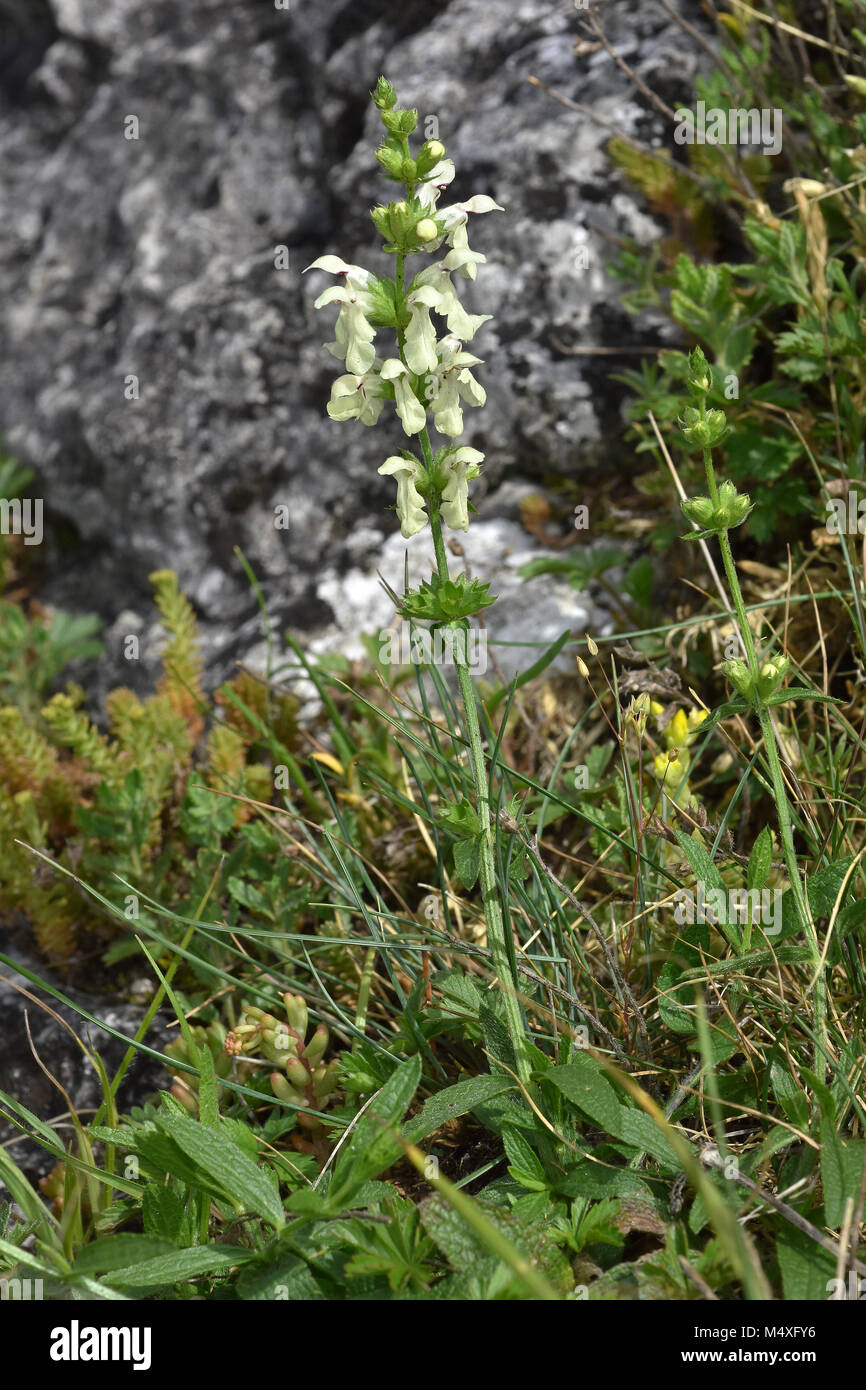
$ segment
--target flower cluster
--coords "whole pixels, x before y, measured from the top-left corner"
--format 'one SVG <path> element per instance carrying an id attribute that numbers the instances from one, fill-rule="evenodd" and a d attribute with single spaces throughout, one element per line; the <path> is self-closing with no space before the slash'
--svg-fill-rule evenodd
<path id="1" fill-rule="evenodd" d="M 322 255 L 308 266 L 341 277 L 340 283 L 325 290 L 315 301 L 316 309 L 335 302 L 340 306 L 330 350 L 347 368 L 333 383 L 327 410 L 332 419 L 376 424 L 386 401 L 392 401 L 406 436 L 421 436 L 424 462 L 409 453 L 388 459 L 378 471 L 397 480 L 397 510 L 404 538 L 419 532 L 427 523 L 426 502 L 434 497 L 445 525 L 458 530 L 468 529 L 468 481 L 477 474 L 484 455 L 475 449 L 446 447 L 433 457 L 427 434 L 428 416 L 437 431 L 453 440 L 463 432 L 463 405 L 482 406 L 487 395 L 470 370 L 482 360 L 464 348 L 490 316 L 467 313 L 459 298 L 453 277 L 473 280 L 485 257 L 468 246 L 468 222 L 471 215 L 502 209 L 491 197 L 483 194 L 440 208 L 439 197 L 455 177 L 455 167 L 438 138 L 425 141 L 413 159 L 408 139 L 418 121 L 416 111 L 397 109 L 394 88 L 381 77 L 372 96 L 388 135 L 376 155 L 387 176 L 405 187 L 404 197 L 373 209 L 370 216 L 385 240 L 384 250 L 397 256 L 395 278 L 381 278 L 334 255 Z M 411 254 L 433 255 L 445 245 L 447 253 L 404 284 L 404 259 Z M 394 351 L 377 350 L 380 330 L 390 331 L 396 341 Z"/>
<path id="2" fill-rule="evenodd" d="M 746 663 L 739 659 L 732 659 L 722 663 L 722 670 L 739 693 L 752 703 L 767 699 L 778 691 L 790 664 L 788 656 L 780 655 L 764 660 L 760 665 L 757 676 L 753 677 Z"/>
<path id="3" fill-rule="evenodd" d="M 688 782 L 689 760 L 686 751 L 694 741 L 701 725 L 709 715 L 706 710 L 694 709 L 687 714 L 680 708 L 663 729 L 663 736 L 667 751 L 657 755 L 653 763 L 653 771 L 675 804 L 685 809 L 692 807 L 696 800 Z M 652 700 L 649 707 L 651 713 L 658 718 L 665 714 L 664 705 Z"/>
<path id="4" fill-rule="evenodd" d="M 244 1005 L 241 1023 L 225 1036 L 224 1048 L 227 1056 L 238 1058 L 253 1053 L 280 1069 L 270 1073 L 270 1082 L 275 1096 L 302 1109 L 322 1109 L 337 1085 L 339 1065 L 337 1060 L 325 1064 L 323 1058 L 329 1043 L 329 1030 L 322 1022 L 307 1039 L 309 1021 L 306 1002 L 301 995 L 294 996 L 287 992 L 282 995 L 286 1012 L 286 1023 L 256 1006 Z M 315 1130 L 321 1126 L 315 1116 L 298 1114 L 298 1124 L 309 1130 Z"/>

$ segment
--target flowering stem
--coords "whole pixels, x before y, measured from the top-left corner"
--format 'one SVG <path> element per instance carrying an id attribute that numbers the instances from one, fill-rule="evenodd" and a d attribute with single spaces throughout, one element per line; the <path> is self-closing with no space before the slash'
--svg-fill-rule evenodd
<path id="1" fill-rule="evenodd" d="M 819 972 L 815 981 L 815 1013 L 817 1034 L 814 1056 L 814 1071 L 823 1076 L 826 1039 L 826 983 L 821 962 L 821 951 L 802 882 L 794 842 L 791 814 L 775 733 L 769 708 L 758 690 L 759 665 L 753 636 L 749 623 L 732 552 L 728 529 L 723 529 L 718 534 L 724 568 L 745 648 L 747 662 L 755 693 L 754 700 L 762 732 L 778 816 L 781 843 L 794 901 L 801 928 L 812 952 L 813 962 Z M 703 453 L 710 496 L 717 505 L 718 497 L 710 448 L 705 448 Z"/>
<path id="2" fill-rule="evenodd" d="M 455 662 L 470 744 L 470 761 L 476 794 L 478 816 L 482 827 L 479 845 L 479 875 L 488 939 L 494 970 L 501 983 L 508 1029 L 514 1049 L 518 1075 L 525 1084 L 529 1081 L 531 1070 L 525 1047 L 526 1025 L 516 991 L 516 983 L 495 872 L 495 837 L 491 821 L 489 785 L 482 744 L 478 714 L 476 691 L 460 643 L 455 643 Z M 444 582 L 449 578 L 437 498 L 431 498 L 429 510 L 439 576 Z M 428 466 L 431 460 L 429 439 L 426 428 L 421 433 L 421 440 Z"/>
<path id="3" fill-rule="evenodd" d="M 475 789 L 478 815 L 482 827 L 479 846 L 479 877 L 489 945 L 494 970 L 501 983 L 508 1029 L 514 1049 L 518 1075 L 525 1084 L 530 1078 L 530 1067 L 525 1048 L 526 1026 L 522 1010 L 516 994 L 516 978 L 513 970 L 495 872 L 495 841 L 490 815 L 489 783 L 482 745 L 475 689 L 461 643 L 455 643 L 455 663 L 470 745 L 470 762 Z M 448 582 L 449 576 L 438 497 L 434 493 L 427 500 L 438 575 L 442 582 Z M 398 321 L 401 317 L 405 292 L 404 253 L 397 252 L 395 274 Z M 432 471 L 434 463 L 428 429 L 424 425 L 419 436 L 428 475 Z M 401 361 L 405 362 L 404 334 L 398 329 L 398 349 Z"/>

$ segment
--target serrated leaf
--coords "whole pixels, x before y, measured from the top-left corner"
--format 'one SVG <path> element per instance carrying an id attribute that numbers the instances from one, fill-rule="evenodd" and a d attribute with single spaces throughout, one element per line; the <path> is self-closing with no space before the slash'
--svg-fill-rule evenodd
<path id="1" fill-rule="evenodd" d="M 216 1191 L 225 1194 L 238 1212 L 255 1212 L 279 1230 L 285 1225 L 285 1218 L 277 1184 L 269 1170 L 262 1169 L 219 1129 L 208 1129 L 187 1115 L 159 1115 L 160 1127 L 213 1183 Z"/>
<path id="2" fill-rule="evenodd" d="M 142 1196 L 142 1221 L 147 1235 L 170 1241 L 177 1246 L 183 1243 L 185 1219 L 184 1206 L 177 1194 L 170 1188 L 149 1182 Z"/>
<path id="3" fill-rule="evenodd" d="M 650 1116 L 642 1111 L 634 1110 L 625 1110 L 622 1126 L 622 1137 L 624 1141 L 648 1153 L 668 1170 L 679 1171 L 682 1165 L 678 1156 L 663 1133 Z"/>
<path id="4" fill-rule="evenodd" d="M 93 1275 L 121 1269 L 155 1258 L 177 1253 L 175 1245 L 170 1241 L 148 1235 L 120 1233 L 103 1237 L 84 1247 L 73 1261 L 72 1268 L 73 1275 L 84 1274 Z"/>
<path id="5" fill-rule="evenodd" d="M 273 1251 L 269 1251 L 263 1259 L 248 1263 L 238 1276 L 236 1287 L 238 1298 L 247 1301 L 287 1301 L 292 1302 L 322 1300 L 324 1296 L 307 1262 L 293 1252 L 277 1248 Z"/>
<path id="6" fill-rule="evenodd" d="M 780 1269 L 785 1300 L 789 1302 L 807 1301 L 824 1302 L 828 1299 L 831 1282 L 835 1277 L 836 1267 L 834 1257 L 796 1228 L 780 1221 L 777 1226 L 776 1251 Z"/>
<path id="7" fill-rule="evenodd" d="M 826 694 L 813 688 L 792 686 L 775 692 L 764 699 L 763 704 L 775 706 L 783 704 L 793 700 L 810 700 L 821 703 L 844 703 L 841 699 Z"/>
<path id="8" fill-rule="evenodd" d="M 175 1251 L 134 1265 L 113 1271 L 108 1282 L 112 1287 L 145 1289 L 174 1284 L 194 1277 L 227 1269 L 255 1258 L 255 1252 L 243 1247 L 215 1245 Z"/>

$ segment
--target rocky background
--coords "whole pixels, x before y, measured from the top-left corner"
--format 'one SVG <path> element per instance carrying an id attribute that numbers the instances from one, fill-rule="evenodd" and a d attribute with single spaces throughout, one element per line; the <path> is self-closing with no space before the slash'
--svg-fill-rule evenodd
<path id="1" fill-rule="evenodd" d="M 488 191 L 507 209 L 474 222 L 473 244 L 489 257 L 466 297 L 470 309 L 495 315 L 476 340 L 489 406 L 466 414 L 469 442 L 487 454 L 481 516 L 468 535 L 507 598 L 496 614 L 500 636 L 539 638 L 601 618 L 558 577 L 540 581 L 528 597 L 516 574 L 517 561 L 540 548 L 516 526 L 519 495 L 544 476 L 609 476 L 621 463 L 620 389 L 606 379 L 613 366 L 639 359 L 567 355 L 561 347 L 659 342 L 659 324 L 634 327 L 603 268 L 617 238 L 628 234 L 648 243 L 657 233 L 604 154 L 611 133 L 527 82 L 530 75 L 647 143 L 670 142 L 661 118 L 601 47 L 583 44 L 574 0 L 116 0 L 0 0 L 0 323 L 0 436 L 8 452 L 35 468 L 46 511 L 43 601 L 104 616 L 110 641 L 100 678 L 105 685 L 149 683 L 147 640 L 138 673 L 119 654 L 124 633 L 151 629 L 150 570 L 174 567 L 201 617 L 211 675 L 220 677 L 262 637 L 257 609 L 232 547 L 240 544 L 262 581 L 277 632 L 289 627 L 312 646 L 345 648 L 389 619 L 372 577 L 382 564 L 395 585 L 403 572 L 391 484 L 375 468 L 404 438 L 392 411 L 386 428 L 332 423 L 324 410 L 337 364 L 324 350 L 335 313 L 310 307 L 329 277 L 302 269 L 324 251 L 385 271 L 367 209 L 388 194 L 372 152 L 381 130 L 367 92 L 384 71 L 457 161 L 454 199 Z M 661 6 L 617 1 L 600 8 L 610 41 L 638 75 L 674 106 L 693 97 L 697 51 Z M 273 508 L 289 505 L 290 530 L 275 530 Z M 700 23 L 698 0 L 681 0 L 682 14 Z M 288 269 L 274 268 L 278 246 L 288 250 Z"/>
<path id="2" fill-rule="evenodd" d="M 35 575 L 41 602 L 103 616 L 108 640 L 102 664 L 79 673 L 98 715 L 104 691 L 118 683 L 149 690 L 159 649 L 148 573 L 174 567 L 200 616 L 210 679 L 223 679 L 239 658 L 254 663 L 262 632 L 256 604 L 233 550 L 240 544 L 260 578 L 277 633 L 290 628 L 311 648 L 357 652 L 359 634 L 387 625 L 392 609 L 375 580 L 378 568 L 399 588 L 404 549 L 393 512 L 393 484 L 375 470 L 404 440 L 396 417 L 374 430 L 329 421 L 324 412 L 337 364 L 320 346 L 331 337 L 333 311 L 316 315 L 311 303 L 328 279 L 302 269 L 324 251 L 385 271 L 367 209 L 388 194 L 372 153 L 381 129 L 367 94 L 381 71 L 396 84 L 401 105 L 417 105 L 425 134 L 438 134 L 458 165 L 452 200 L 487 191 L 507 209 L 475 223 L 472 243 L 489 261 L 464 296 L 471 310 L 495 315 L 476 340 L 489 406 L 466 414 L 469 442 L 487 453 L 485 474 L 473 491 L 482 511 L 464 541 L 468 562 L 503 595 L 490 626 L 500 640 L 551 641 L 564 627 L 604 629 L 605 615 L 555 575 L 523 585 L 517 567 L 540 547 L 519 524 L 518 500 L 546 477 L 610 479 L 622 461 L 620 390 L 608 380 L 611 356 L 569 355 L 562 347 L 660 342 L 660 323 L 637 325 L 621 309 L 602 267 L 619 236 L 651 241 L 657 233 L 604 154 L 611 128 L 667 142 L 660 118 L 600 46 L 575 51 L 582 15 L 569 0 L 207 0 L 0 0 L 0 441 L 38 476 L 30 491 L 45 502 L 46 534 Z M 46 1118 L 67 1108 L 34 1061 L 22 1014 L 29 1013 L 34 1048 L 86 1117 L 99 1102 L 97 1079 L 71 1036 L 12 986 L 30 982 L 6 968 L 0 998 L 2 1085 Z M 621 56 L 673 106 L 692 96 L 697 58 L 661 6 L 602 5 L 605 28 Z M 59 981 L 89 1012 L 129 1035 L 145 1007 L 94 981 L 91 993 Z M 142 1099 L 165 1075 L 139 1059 L 125 1103 Z M 610 123 L 602 128 L 527 82 L 530 74 Z M 26 1144 L 9 1150 L 30 1172 L 45 1173 L 52 1161 Z M 416 577 L 430 571 L 424 535 L 408 546 Z M 138 666 L 121 657 L 122 638 L 133 631 L 143 638 Z M 111 1065 L 122 1055 L 122 1044 L 99 1034 L 93 1039 Z M 505 646 L 496 652 L 505 672 L 529 661 Z M 290 530 L 274 529 L 274 507 L 288 504 Z M 689 19 L 699 20 L 697 0 L 680 0 Z M 80 1032 L 82 1020 L 61 1005 L 60 1012 Z M 274 264 L 279 246 L 287 250 L 288 269 Z M 18 951 L 17 964 L 46 968 Z"/>

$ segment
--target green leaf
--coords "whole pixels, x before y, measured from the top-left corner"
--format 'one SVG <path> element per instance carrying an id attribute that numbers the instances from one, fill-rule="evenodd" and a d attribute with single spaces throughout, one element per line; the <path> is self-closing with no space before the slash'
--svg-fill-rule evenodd
<path id="1" fill-rule="evenodd" d="M 488 1297 L 524 1288 L 524 1281 L 516 1271 L 518 1264 L 527 1262 L 553 1286 L 552 1291 L 568 1292 L 573 1286 L 574 1280 L 568 1260 L 552 1241 L 544 1226 L 524 1221 L 513 1213 L 482 1199 L 473 1199 L 471 1205 L 482 1220 L 475 1229 L 460 1211 L 452 1207 L 444 1195 L 438 1193 L 421 1203 L 419 1211 L 425 1228 L 455 1270 L 489 1269 L 494 1273 L 501 1260 L 492 1242 L 493 1236 L 511 1248 L 511 1267 L 507 1272 L 500 1266 L 501 1273 Z M 492 1228 L 490 1244 L 482 1233 L 484 1227 Z"/>
<path id="2" fill-rule="evenodd" d="M 727 890 L 720 871 L 702 841 L 696 837 L 679 830 L 674 830 L 676 838 L 693 872 L 698 883 L 703 883 L 705 890 L 720 890 L 725 896 L 725 902 L 728 902 Z M 727 921 L 728 913 L 724 911 L 716 924 L 735 948 L 739 950 L 741 943 L 741 930 L 738 923 Z"/>
<path id="3" fill-rule="evenodd" d="M 457 841 L 453 848 L 455 872 L 465 890 L 471 890 L 477 880 L 480 866 L 480 838 L 474 837 Z"/>
<path id="4" fill-rule="evenodd" d="M 459 1082 L 429 1097 L 423 1106 L 419 1115 L 408 1122 L 404 1129 L 405 1139 L 416 1145 L 449 1121 L 472 1111 L 476 1106 L 513 1090 L 516 1084 L 510 1077 L 501 1075 L 481 1075 Z"/>
<path id="5" fill-rule="evenodd" d="M 720 871 L 702 841 L 682 831 L 675 830 L 674 834 L 697 880 L 703 882 L 707 888 L 725 889 L 725 884 Z"/>
<path id="6" fill-rule="evenodd" d="M 866 1153 L 866 1141 L 845 1140 L 839 1136 L 834 1122 L 825 1117 L 822 1124 L 822 1145 L 821 1162 L 826 1224 L 832 1228 L 841 1228 L 847 1199 L 851 1198 L 856 1206 L 859 1197 Z"/>
<path id="7" fill-rule="evenodd" d="M 213 1054 L 208 1046 L 204 1046 L 199 1049 L 198 1060 L 200 1081 L 199 1098 L 199 1115 L 201 1124 L 209 1128 L 216 1128 L 220 1122 L 217 1088 Z"/>
<path id="8" fill-rule="evenodd" d="M 145 1232 L 148 1236 L 161 1238 L 177 1245 L 183 1244 L 184 1228 L 186 1223 L 183 1203 L 172 1189 L 155 1183 L 148 1183 L 142 1197 L 142 1218 Z"/>
<path id="9" fill-rule="evenodd" d="M 535 1151 L 519 1131 L 510 1127 L 504 1127 L 502 1136 L 504 1146 L 509 1163 L 509 1173 L 515 1180 L 531 1190 L 541 1192 L 548 1186 L 544 1167 Z"/>
<path id="10" fill-rule="evenodd" d="M 767 706 L 784 704 L 792 700 L 810 700 L 821 703 L 844 703 L 837 697 L 833 697 L 813 688 L 792 686 L 775 692 L 764 698 L 763 703 Z"/>
<path id="11" fill-rule="evenodd" d="M 789 1302 L 808 1301 L 825 1302 L 829 1295 L 831 1282 L 835 1277 L 836 1266 L 834 1257 L 796 1228 L 781 1222 L 777 1226 L 777 1252 L 785 1300 Z"/>
<path id="12" fill-rule="evenodd" d="M 297 1255 L 278 1246 L 259 1260 L 247 1264 L 238 1276 L 236 1287 L 238 1298 L 247 1301 L 286 1301 L 293 1302 L 321 1300 L 324 1296 L 308 1264 Z"/>
<path id="13" fill-rule="evenodd" d="M 177 1253 L 173 1242 L 146 1235 L 121 1233 L 104 1237 L 84 1247 L 72 1264 L 72 1275 L 85 1274 L 92 1275 L 120 1269 L 158 1257 Z"/>
<path id="14" fill-rule="evenodd" d="M 836 1113 L 836 1102 L 830 1089 L 809 1069 L 801 1066 L 801 1074 L 812 1089 L 818 1102 L 824 1120 L 835 1125 Z"/>
<path id="15" fill-rule="evenodd" d="M 476 809 L 466 797 L 461 797 L 460 801 L 448 803 L 440 808 L 436 818 L 438 823 L 446 827 L 455 834 L 473 837 L 479 835 L 483 828 Z"/>
<path id="16" fill-rule="evenodd" d="M 361 1118 L 344 1152 L 337 1162 L 328 1192 L 328 1207 L 336 1210 L 345 1205 L 363 1183 L 377 1176 L 391 1166 L 403 1151 L 399 1140 L 389 1132 L 389 1128 L 397 1128 L 417 1089 L 421 1074 L 421 1059 L 417 1054 L 400 1065 L 368 1106 Z"/>
<path id="17" fill-rule="evenodd" d="M 262 1169 L 220 1130 L 209 1129 L 185 1115 L 160 1114 L 159 1120 L 160 1127 L 213 1183 L 216 1191 L 224 1193 L 238 1212 L 255 1212 L 279 1230 L 285 1225 L 285 1219 L 277 1182 L 268 1170 Z"/>
<path id="18" fill-rule="evenodd" d="M 255 1258 L 255 1252 L 243 1247 L 219 1245 L 193 1248 L 159 1256 L 135 1265 L 115 1270 L 108 1281 L 111 1287 L 154 1288 L 169 1285 L 201 1275 L 229 1269 L 233 1265 L 244 1263 Z"/>
<path id="19" fill-rule="evenodd" d="M 598 1199 L 635 1195 L 651 1199 L 652 1192 L 645 1179 L 628 1168 L 611 1168 L 586 1160 L 578 1163 L 568 1171 L 566 1175 L 555 1183 L 554 1190 L 556 1194 L 571 1198 Z"/>
<path id="20" fill-rule="evenodd" d="M 807 1130 L 809 1122 L 809 1104 L 807 1096 L 797 1084 L 788 1068 L 780 1058 L 776 1058 L 771 1064 L 770 1077 L 775 1096 L 787 1119 L 799 1127 Z"/>
<path id="21" fill-rule="evenodd" d="M 856 931 L 860 930 L 866 923 L 866 898 L 858 902 L 848 905 L 841 910 L 836 922 L 836 936 L 839 941 L 843 940 Z"/>
<path id="22" fill-rule="evenodd" d="M 675 1172 L 681 1170 L 682 1164 L 676 1152 L 650 1115 L 638 1110 L 625 1110 L 622 1128 L 622 1137 L 624 1141 L 649 1154 L 660 1163 L 662 1167 Z"/>
<path id="23" fill-rule="evenodd" d="M 769 827 L 765 826 L 757 837 L 751 853 L 747 870 L 747 889 L 752 890 L 762 890 L 767 879 L 771 867 L 772 857 L 772 835 Z"/>
<path id="24" fill-rule="evenodd" d="M 617 1138 L 624 1138 L 625 1117 L 629 1112 L 618 1100 L 616 1092 L 597 1061 L 585 1053 L 578 1053 L 569 1063 L 551 1068 L 544 1079 L 555 1085 L 564 1096 L 595 1124 L 607 1133 Z"/>

